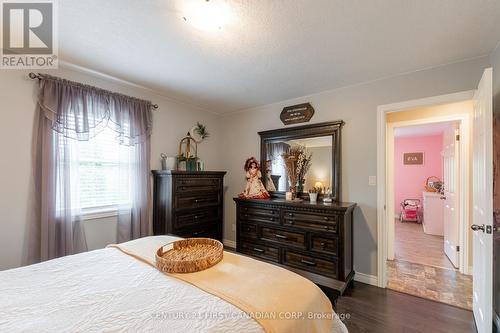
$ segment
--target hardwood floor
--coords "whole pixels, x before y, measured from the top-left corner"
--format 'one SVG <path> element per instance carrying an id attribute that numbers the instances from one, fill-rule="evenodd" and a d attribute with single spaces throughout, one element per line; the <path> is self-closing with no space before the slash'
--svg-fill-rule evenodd
<path id="1" fill-rule="evenodd" d="M 443 249 L 444 245 L 444 240 L 442 236 L 424 234 L 422 224 L 407 222 L 402 223 L 397 218 L 395 221 L 395 242 L 394 246 L 395 252 L 395 259 L 425 265 L 449 269 L 455 269 L 455 268 L 445 254 Z"/>
<path id="2" fill-rule="evenodd" d="M 355 282 L 354 288 L 348 290 L 337 302 L 337 312 L 341 317 L 345 316 L 344 322 L 350 333 L 364 332 L 383 333 L 414 332 L 441 332 L 445 333 L 476 332 L 472 316 L 472 312 L 459 308 L 390 290 Z"/>

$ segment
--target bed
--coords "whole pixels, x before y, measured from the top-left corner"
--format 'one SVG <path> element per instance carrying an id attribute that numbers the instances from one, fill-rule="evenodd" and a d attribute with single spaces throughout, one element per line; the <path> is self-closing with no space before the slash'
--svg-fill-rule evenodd
<path id="1" fill-rule="evenodd" d="M 266 331 L 256 318 L 248 315 L 235 305 L 182 280 L 164 274 L 148 264 L 113 247 L 64 257 L 33 265 L 0 272 L 0 332 L 197 332 L 234 332 L 261 333 Z M 337 316 L 333 316 L 331 333 L 346 333 L 347 329 Z"/>

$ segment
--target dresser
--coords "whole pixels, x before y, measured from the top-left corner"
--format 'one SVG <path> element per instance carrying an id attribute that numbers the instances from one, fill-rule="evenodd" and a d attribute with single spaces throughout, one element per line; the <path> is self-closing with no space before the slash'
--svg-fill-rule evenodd
<path id="1" fill-rule="evenodd" d="M 155 235 L 171 234 L 183 237 L 208 237 L 222 241 L 223 221 L 223 178 L 226 172 L 210 171 L 197 172 L 153 170 L 154 185 L 153 189 L 153 231 Z"/>
<path id="2" fill-rule="evenodd" d="M 335 301 L 338 296 L 342 294 L 354 277 L 353 262 L 353 231 L 352 226 L 354 203 L 312 203 L 308 201 L 294 202 L 278 199 L 262 200 L 233 198 L 237 206 L 237 252 L 282 266 L 310 279 L 318 285 Z"/>

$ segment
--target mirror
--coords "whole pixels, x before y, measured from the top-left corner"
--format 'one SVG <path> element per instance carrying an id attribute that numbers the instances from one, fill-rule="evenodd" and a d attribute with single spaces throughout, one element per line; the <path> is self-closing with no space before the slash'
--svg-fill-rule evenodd
<path id="1" fill-rule="evenodd" d="M 306 192 L 314 187 L 326 188 L 330 187 L 332 176 L 332 140 L 331 136 L 324 136 L 310 138 L 282 140 L 279 141 L 266 143 L 266 158 L 265 162 L 267 177 L 264 177 L 267 183 L 265 184 L 267 191 L 288 191 L 291 185 L 288 179 L 284 156 L 290 149 L 298 149 L 302 150 L 306 157 L 309 166 L 300 181 L 296 184 L 297 192 Z"/>
<path id="2" fill-rule="evenodd" d="M 290 181 L 291 177 L 287 171 L 286 163 L 287 153 L 299 151 L 303 153 L 304 162 L 310 166 L 302 172 L 302 176 L 296 176 L 297 180 L 295 186 L 298 197 L 307 197 L 308 190 L 318 186 L 324 189 L 331 189 L 333 200 L 339 201 L 340 186 L 339 182 L 340 176 L 340 129 L 343 124 L 342 120 L 337 122 L 322 123 L 260 132 L 261 140 L 261 160 L 264 185 L 273 197 L 281 197 L 288 191 L 292 185 Z"/>

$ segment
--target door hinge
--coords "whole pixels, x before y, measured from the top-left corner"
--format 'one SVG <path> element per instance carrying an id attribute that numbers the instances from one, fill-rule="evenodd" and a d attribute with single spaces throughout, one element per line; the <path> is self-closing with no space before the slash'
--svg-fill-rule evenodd
<path id="1" fill-rule="evenodd" d="M 456 141 L 460 141 L 460 134 L 456 134 Z"/>
<path id="2" fill-rule="evenodd" d="M 456 251 L 459 252 L 460 252 L 460 246 L 456 246 Z"/>

